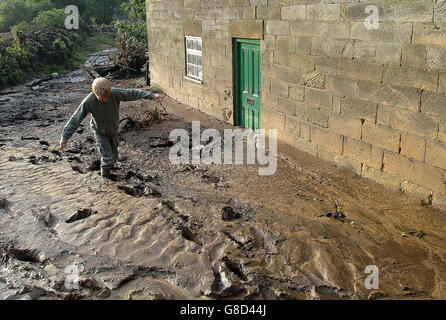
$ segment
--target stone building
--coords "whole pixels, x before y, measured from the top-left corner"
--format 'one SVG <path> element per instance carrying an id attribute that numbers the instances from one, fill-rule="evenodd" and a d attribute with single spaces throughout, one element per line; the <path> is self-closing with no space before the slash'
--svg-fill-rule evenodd
<path id="1" fill-rule="evenodd" d="M 339 0 L 146 0 L 152 81 L 162 87 L 169 96 L 226 122 L 237 125 L 279 129 L 279 139 L 317 157 L 347 168 L 366 178 L 404 190 L 438 206 L 446 206 L 446 46 L 446 5 L 443 1 Z"/>

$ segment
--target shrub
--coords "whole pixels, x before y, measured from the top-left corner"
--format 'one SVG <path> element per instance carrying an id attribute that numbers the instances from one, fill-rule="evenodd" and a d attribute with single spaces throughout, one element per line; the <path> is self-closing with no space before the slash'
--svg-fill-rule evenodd
<path id="1" fill-rule="evenodd" d="M 18 60 L 17 52 L 15 52 L 14 48 L 5 46 L 1 38 L 0 40 L 0 89 L 13 85 L 17 83 L 21 80 L 22 76 L 20 70 L 20 64 Z"/>
<path id="2" fill-rule="evenodd" d="M 0 32 L 7 32 L 11 27 L 24 21 L 29 23 L 33 18 L 37 16 L 38 12 L 48 10 L 54 8 L 54 4 L 49 0 L 0 0 Z"/>
<path id="3" fill-rule="evenodd" d="M 40 12 L 32 21 L 32 23 L 38 26 L 43 27 L 49 27 L 64 28 L 65 22 L 65 20 L 67 16 L 64 11 L 64 9 L 59 9 L 53 8 L 55 9 Z"/>
<path id="4" fill-rule="evenodd" d="M 117 32 L 116 46 L 118 50 L 118 64 L 129 73 L 129 71 L 138 72 L 144 64 L 146 60 L 145 55 L 147 48 L 147 33 L 145 4 L 145 0 L 129 0 L 120 5 L 128 12 L 129 20 L 121 21 L 117 22 L 115 25 Z"/>

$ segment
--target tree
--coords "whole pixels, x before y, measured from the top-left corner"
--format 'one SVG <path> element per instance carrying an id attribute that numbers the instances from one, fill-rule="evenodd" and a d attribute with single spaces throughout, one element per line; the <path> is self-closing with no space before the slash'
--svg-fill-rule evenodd
<path id="1" fill-rule="evenodd" d="M 54 4 L 49 0 L 2 0 L 0 3 L 0 32 L 8 32 L 12 26 L 24 21 L 27 22 L 31 21 L 33 18 L 37 16 L 38 12 L 48 10 L 54 8 Z"/>

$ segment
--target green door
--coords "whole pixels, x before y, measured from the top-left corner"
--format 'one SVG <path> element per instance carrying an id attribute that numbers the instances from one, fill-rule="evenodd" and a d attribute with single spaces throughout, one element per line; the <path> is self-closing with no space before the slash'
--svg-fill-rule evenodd
<path id="1" fill-rule="evenodd" d="M 260 128 L 260 107 L 261 103 L 260 98 L 261 94 L 260 51 L 260 40 L 236 39 L 234 44 L 235 58 L 236 101 L 236 108 L 235 113 L 236 117 L 235 121 L 237 126 L 238 125 L 256 130 Z"/>

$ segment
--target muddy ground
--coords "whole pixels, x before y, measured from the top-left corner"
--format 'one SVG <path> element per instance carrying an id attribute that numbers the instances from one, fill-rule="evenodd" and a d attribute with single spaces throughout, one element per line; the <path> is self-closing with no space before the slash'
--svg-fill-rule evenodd
<path id="1" fill-rule="evenodd" d="M 111 182 L 99 176 L 97 150 L 87 117 L 64 153 L 57 149 L 63 127 L 80 102 L 90 91 L 90 78 L 80 71 L 32 86 L 22 86 L 0 92 L 0 299 L 422 299 L 446 299 L 446 214 L 399 192 L 390 190 L 309 156 L 280 145 L 277 174 L 259 177 L 256 165 L 172 165 L 168 159 L 170 131 L 175 128 L 190 128 L 192 120 L 200 120 L 203 128 L 210 127 L 222 130 L 230 126 L 167 98 L 163 104 L 173 116 L 142 130 L 129 129 L 121 134 L 120 157 Z M 151 100 L 122 103 L 121 116 L 135 118 L 159 105 Z M 375 264 L 380 270 L 379 290 L 365 289 L 365 267 Z M 145 88 L 142 78 L 114 81 L 115 86 L 127 88 Z M 336 216 L 336 208 L 343 208 L 345 217 Z M 421 229 L 426 233 L 421 239 L 413 234 Z"/>

